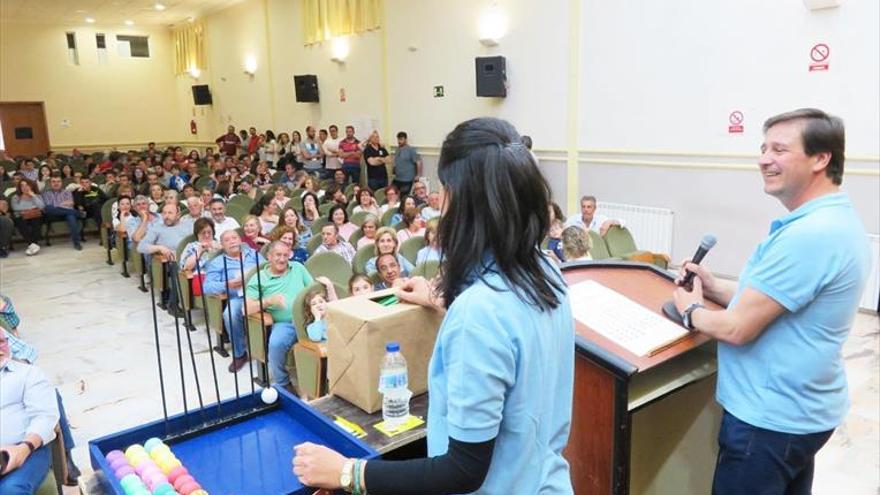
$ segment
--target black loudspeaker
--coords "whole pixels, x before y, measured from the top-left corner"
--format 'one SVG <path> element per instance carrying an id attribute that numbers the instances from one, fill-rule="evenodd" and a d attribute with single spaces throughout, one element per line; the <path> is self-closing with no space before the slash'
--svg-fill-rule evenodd
<path id="1" fill-rule="evenodd" d="M 192 91 L 193 95 L 194 105 L 212 105 L 212 96 L 209 89 L 209 85 L 192 85 Z"/>
<path id="2" fill-rule="evenodd" d="M 492 57 L 477 57 L 475 61 L 476 63 L 476 93 L 478 97 L 507 97 L 506 59 L 502 56 L 494 56 Z"/>
<path id="3" fill-rule="evenodd" d="M 316 75 L 294 75 L 296 102 L 319 102 L 319 95 L 317 77 Z"/>

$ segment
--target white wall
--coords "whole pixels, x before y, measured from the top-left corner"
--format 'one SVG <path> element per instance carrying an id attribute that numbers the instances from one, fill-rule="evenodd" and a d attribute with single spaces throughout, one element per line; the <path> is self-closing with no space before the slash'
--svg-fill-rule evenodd
<path id="1" fill-rule="evenodd" d="M 579 166 L 580 192 L 597 194 L 602 200 L 672 208 L 676 213 L 673 259 L 678 260 L 691 255 L 704 232 L 715 232 L 720 242 L 708 261 L 716 271 L 735 276 L 757 242 L 766 234 L 770 221 L 786 212 L 777 201 L 764 195 L 755 163 L 763 120 L 774 114 L 806 106 L 816 106 L 843 118 L 847 126 L 847 172 L 843 183 L 870 233 L 880 230 L 878 162 L 880 126 L 880 3 L 873 0 L 850 0 L 837 9 L 810 12 L 797 0 L 775 1 L 702 2 L 697 0 L 678 0 L 666 2 L 586 2 L 582 11 L 579 143 L 588 162 Z M 809 49 L 820 41 L 831 46 L 830 71 L 809 72 Z M 744 134 L 728 134 L 728 114 L 740 109 L 746 116 Z"/>

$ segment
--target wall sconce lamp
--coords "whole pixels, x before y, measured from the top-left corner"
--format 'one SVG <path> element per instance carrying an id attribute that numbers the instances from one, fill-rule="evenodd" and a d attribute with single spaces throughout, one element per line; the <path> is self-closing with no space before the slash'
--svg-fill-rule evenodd
<path id="1" fill-rule="evenodd" d="M 483 13 L 479 22 L 479 41 L 484 45 L 490 47 L 497 46 L 500 40 L 506 32 L 507 26 L 506 20 L 497 3 L 493 2 Z"/>
<path id="2" fill-rule="evenodd" d="M 331 60 L 340 64 L 344 63 L 350 51 L 350 45 L 347 37 L 336 37 L 331 40 Z"/>
<path id="3" fill-rule="evenodd" d="M 201 70 L 197 67 L 191 67 L 188 71 L 189 74 L 192 78 L 197 80 L 199 78 L 201 74 Z"/>
<path id="4" fill-rule="evenodd" d="M 244 73 L 250 77 L 253 78 L 257 69 L 257 62 L 256 57 L 252 55 L 248 55 L 245 60 L 244 65 Z"/>

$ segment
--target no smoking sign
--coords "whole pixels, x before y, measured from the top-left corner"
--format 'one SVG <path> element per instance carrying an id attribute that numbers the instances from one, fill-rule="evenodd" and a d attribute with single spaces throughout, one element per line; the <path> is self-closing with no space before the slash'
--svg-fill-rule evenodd
<path id="1" fill-rule="evenodd" d="M 810 56 L 811 62 L 809 66 L 809 72 L 820 71 L 827 71 L 829 67 L 830 47 L 824 43 L 817 43 L 810 50 Z"/>
<path id="2" fill-rule="evenodd" d="M 742 112 L 738 110 L 732 111 L 729 116 L 729 121 L 728 132 L 731 134 L 740 134 L 744 132 L 744 125 L 743 127 L 744 116 Z"/>

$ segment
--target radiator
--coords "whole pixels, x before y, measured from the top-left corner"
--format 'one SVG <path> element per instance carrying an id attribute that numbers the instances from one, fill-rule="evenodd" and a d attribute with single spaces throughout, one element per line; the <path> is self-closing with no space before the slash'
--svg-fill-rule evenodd
<path id="1" fill-rule="evenodd" d="M 616 203 L 598 202 L 597 207 L 597 213 L 612 219 L 622 220 L 624 224 L 631 233 L 637 246 L 641 250 L 645 250 L 657 253 L 671 254 L 673 238 L 674 212 L 668 209 Z"/>
<path id="2" fill-rule="evenodd" d="M 868 234 L 871 250 L 871 268 L 868 281 L 860 303 L 860 308 L 878 312 L 878 301 L 880 301 L 880 235 L 874 234 Z"/>

